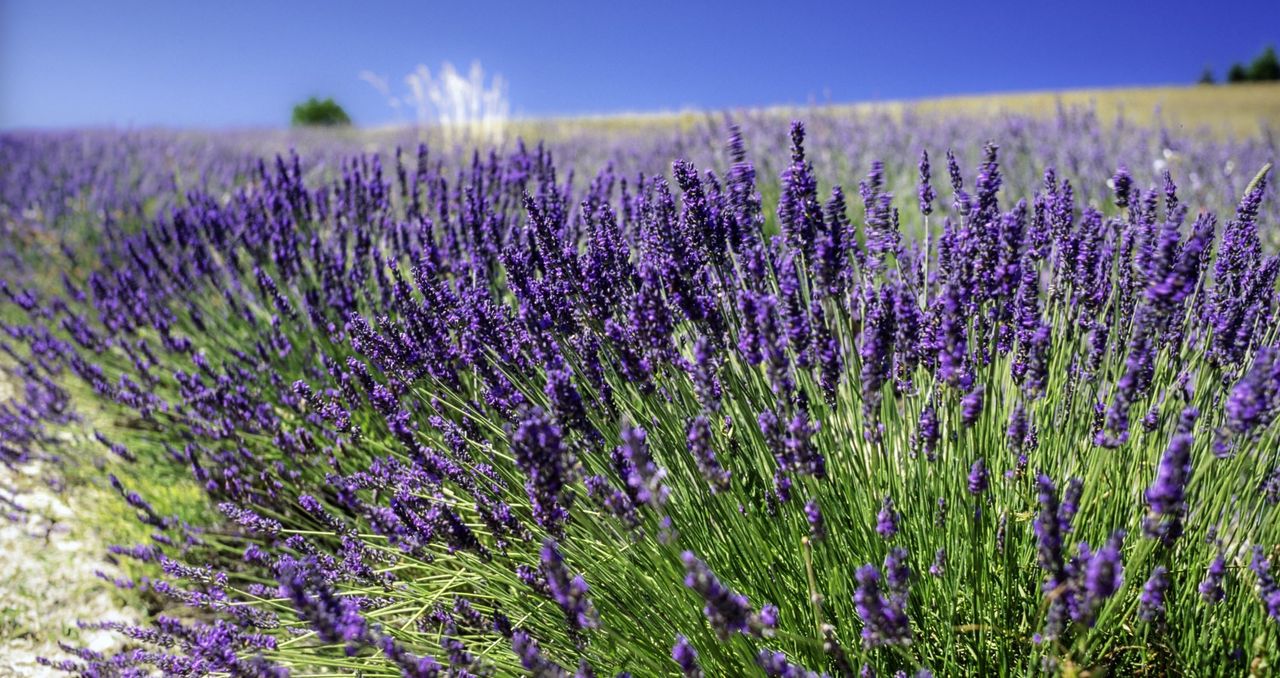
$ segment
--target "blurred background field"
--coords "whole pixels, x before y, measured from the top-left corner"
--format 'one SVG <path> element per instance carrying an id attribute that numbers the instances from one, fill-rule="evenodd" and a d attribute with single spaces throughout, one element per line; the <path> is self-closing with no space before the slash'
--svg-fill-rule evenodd
<path id="1" fill-rule="evenodd" d="M 1228 86 L 1201 86 L 1129 87 L 947 97 L 917 102 L 892 102 L 884 104 L 866 104 L 851 106 L 853 110 L 884 106 L 896 111 L 909 107 L 921 113 L 994 115 L 1017 113 L 1041 116 L 1052 115 L 1058 107 L 1091 106 L 1101 119 L 1110 120 L 1120 116 L 1135 125 L 1166 124 L 1181 130 L 1206 129 L 1213 133 L 1246 136 L 1257 134 L 1275 134 L 1280 128 L 1280 83 L 1241 83 Z"/>
<path id="2" fill-rule="evenodd" d="M 1121 117 L 1133 125 L 1165 124 L 1182 131 L 1203 131 L 1220 136 L 1275 135 L 1280 128 L 1280 83 L 1239 83 L 1228 86 L 1183 85 L 1152 87 L 1125 87 L 1055 91 L 975 94 L 928 99 L 771 108 L 764 110 L 800 117 L 815 110 L 848 115 L 889 114 L 898 117 L 910 113 L 921 115 L 956 114 L 970 116 L 994 116 L 1016 114 L 1045 117 L 1054 115 L 1060 107 L 1093 109 L 1100 118 L 1109 121 Z M 532 133 L 551 132 L 560 127 L 599 127 L 603 129 L 631 129 L 672 125 L 691 126 L 707 114 L 703 112 L 688 111 L 587 117 L 561 121 L 513 121 L 513 129 Z"/>

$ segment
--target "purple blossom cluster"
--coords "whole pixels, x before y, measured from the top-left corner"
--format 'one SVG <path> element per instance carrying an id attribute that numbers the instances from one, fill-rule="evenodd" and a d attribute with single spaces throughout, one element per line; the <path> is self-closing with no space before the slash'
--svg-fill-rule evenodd
<path id="1" fill-rule="evenodd" d="M 986 142 L 966 189 L 962 152 L 946 151 L 946 182 L 937 186 L 927 150 L 890 147 L 884 159 L 859 156 L 858 200 L 819 187 L 832 153 L 812 137 L 848 129 L 827 120 L 789 126 L 781 168 L 749 158 L 741 129 L 729 130 L 728 167 L 713 151 L 666 164 L 601 162 L 595 176 L 578 175 L 545 144 L 456 157 L 423 145 L 393 157 L 350 154 L 321 167 L 291 153 L 212 176 L 150 217 L 100 180 L 112 161 L 43 193 L 9 171 L 0 176 L 6 208 L 50 205 L 96 186 L 102 214 L 130 214 L 132 226 L 104 225 L 97 247 L 67 248 L 56 286 L 42 285 L 30 266 L 0 281 L 3 363 L 19 394 L 0 406 L 0 462 L 18 464 L 75 421 L 73 397 L 87 397 L 114 416 L 93 436 L 113 465 L 159 464 L 187 475 L 219 515 L 192 526 L 112 474 L 107 482 L 150 534 L 146 543 L 112 549 L 155 573 L 138 588 L 199 611 L 201 622 L 111 627 L 151 649 L 104 658 L 82 649 L 67 670 L 107 674 L 146 666 L 172 674 L 277 675 L 275 639 L 312 633 L 316 652 L 380 662 L 404 675 L 482 675 L 518 665 L 533 676 L 593 675 L 629 623 L 686 677 L 725 673 L 736 643 L 766 676 L 852 674 L 840 642 L 859 632 L 866 658 L 940 659 L 920 611 L 989 565 L 1042 590 L 1038 653 L 1129 614 L 1166 634 L 1195 585 L 1201 608 L 1234 603 L 1240 544 L 1257 544 L 1248 574 L 1269 617 L 1280 618 L 1267 511 L 1280 495 L 1275 422 L 1280 411 L 1279 258 L 1267 253 L 1266 171 L 1246 188 L 1229 221 L 1187 209 L 1198 182 L 1108 166 L 1109 191 L 1040 167 L 1029 173 Z M 64 143 L 4 137 L 0 160 L 70 152 Z M 1190 539 L 1229 508 L 1218 495 L 1231 497 L 1231 539 Z M 664 633 L 615 611 L 651 604 Z M 1068 170 L 1094 164 L 1063 149 L 1045 158 Z M 442 587 L 439 606 L 419 600 L 423 580 Z M 933 563 L 915 579 L 907 547 Z M 903 174 L 911 176 L 906 210 L 894 205 Z M 974 503 L 972 516 L 946 517 L 955 501 Z M 702 614 L 675 611 L 695 599 Z M 480 656 L 499 644 L 509 657 Z"/>
<path id="2" fill-rule="evenodd" d="M 684 552 L 681 557 L 685 567 L 685 586 L 697 593 L 704 602 L 703 613 L 720 639 L 724 640 L 737 633 L 765 636 L 770 636 L 777 625 L 777 607 L 766 604 L 757 612 L 746 596 L 734 591 L 722 583 L 705 563 L 691 552 Z"/>
<path id="3" fill-rule="evenodd" d="M 907 615 L 910 572 L 906 564 L 907 552 L 900 548 L 893 548 L 885 560 L 885 576 L 873 565 L 869 564 L 859 567 L 856 573 L 856 586 L 854 598 L 858 615 L 862 622 L 861 635 L 864 647 L 872 648 L 890 645 L 909 645 L 912 640 L 912 633 Z"/>

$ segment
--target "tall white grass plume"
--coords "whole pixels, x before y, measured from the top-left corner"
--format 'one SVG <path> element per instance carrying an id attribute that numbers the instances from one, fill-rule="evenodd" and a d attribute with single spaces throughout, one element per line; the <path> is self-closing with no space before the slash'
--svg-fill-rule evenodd
<path id="1" fill-rule="evenodd" d="M 487 77 L 479 61 L 473 61 L 465 75 L 445 61 L 434 76 L 426 65 L 420 64 L 403 78 L 407 92 L 398 96 L 393 93 L 389 78 L 365 70 L 359 76 L 387 100 L 388 105 L 400 113 L 406 108 L 412 111 L 417 125 L 422 128 L 437 127 L 447 143 L 468 141 L 492 143 L 501 143 L 510 114 L 507 82 L 497 73 Z"/>

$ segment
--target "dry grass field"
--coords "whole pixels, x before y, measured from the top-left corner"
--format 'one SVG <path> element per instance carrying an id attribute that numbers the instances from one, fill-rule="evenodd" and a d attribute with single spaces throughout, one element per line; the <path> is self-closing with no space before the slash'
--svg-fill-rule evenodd
<path id="1" fill-rule="evenodd" d="M 964 95 L 916 100 L 903 100 L 819 105 L 819 109 L 847 110 L 852 114 L 915 112 L 921 114 L 960 114 L 979 115 L 1024 114 L 1039 116 L 1053 115 L 1059 107 L 1094 106 L 1100 118 L 1110 120 L 1121 114 L 1132 124 L 1145 125 L 1161 121 L 1173 128 L 1209 131 L 1216 135 L 1248 136 L 1280 128 L 1280 83 L 1247 83 L 1215 86 L 1162 86 Z M 699 110 L 637 114 L 617 114 L 571 118 L 574 127 L 633 130 L 670 125 L 691 126 L 705 119 L 706 113 Z M 517 132 L 536 130 L 546 133 L 548 125 L 562 129 L 569 119 L 515 121 L 511 128 Z M 813 107 L 772 107 L 765 110 L 800 115 Z"/>

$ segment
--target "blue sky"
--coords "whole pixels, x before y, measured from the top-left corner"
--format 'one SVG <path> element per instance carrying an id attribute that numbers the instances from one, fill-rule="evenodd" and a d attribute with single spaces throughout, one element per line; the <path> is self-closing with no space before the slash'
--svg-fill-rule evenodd
<path id="1" fill-rule="evenodd" d="M 1163 2 L 895 2 L 770 3 L 746 0 L 728 3 L 603 0 L 591 2 L 296 2 L 274 1 L 0 0 L 0 127 L 134 126 L 263 127 L 286 125 L 292 104 L 311 95 L 334 96 L 359 124 L 376 125 L 397 121 L 385 99 L 357 76 L 363 69 L 391 77 L 394 88 L 420 62 L 434 70 L 446 59 L 462 69 L 475 60 L 507 79 L 513 112 L 527 116 L 748 106 L 816 101 L 864 101 L 999 91 L 1192 82 L 1207 64 L 1221 76 L 1232 61 L 1249 61 L 1264 45 L 1280 42 L 1280 1 L 1170 0 Z"/>

